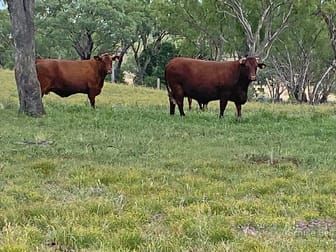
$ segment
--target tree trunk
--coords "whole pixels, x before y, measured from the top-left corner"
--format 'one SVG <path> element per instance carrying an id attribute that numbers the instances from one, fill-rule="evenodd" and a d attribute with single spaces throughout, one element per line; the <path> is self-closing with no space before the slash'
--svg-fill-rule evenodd
<path id="1" fill-rule="evenodd" d="M 123 46 L 123 47 L 120 53 L 119 54 L 119 60 L 117 62 L 117 66 L 115 68 L 115 82 L 122 81 L 121 77 L 120 76 L 121 70 L 121 66 L 123 62 L 123 58 L 130 46 L 128 43 L 127 45 Z"/>
<path id="2" fill-rule="evenodd" d="M 20 107 L 18 112 L 33 116 L 40 116 L 45 114 L 41 96 L 40 84 L 37 78 L 35 63 L 35 49 L 34 26 L 34 21 L 33 23 L 35 0 L 10 0 L 8 3 L 8 8 L 11 19 L 15 53 L 15 77 L 18 91 Z"/>
<path id="3" fill-rule="evenodd" d="M 88 31 L 86 31 L 86 32 L 82 34 L 79 37 L 73 36 L 77 38 L 76 39 L 72 39 L 73 45 L 74 48 L 82 60 L 87 60 L 91 58 L 91 55 L 93 48 L 94 43 L 92 37 L 92 33 Z"/>

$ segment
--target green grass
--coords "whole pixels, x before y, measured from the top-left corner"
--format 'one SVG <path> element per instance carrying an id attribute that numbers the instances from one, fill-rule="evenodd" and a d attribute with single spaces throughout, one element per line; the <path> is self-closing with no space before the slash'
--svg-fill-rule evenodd
<path id="1" fill-rule="evenodd" d="M 166 92 L 157 90 L 106 83 L 101 95 L 96 98 L 97 110 L 91 109 L 85 95 L 76 95 L 65 99 L 51 94 L 43 98 L 47 115 L 41 118 L 32 118 L 18 114 L 18 101 L 13 72 L 0 70 L 0 251 L 334 251 L 336 247 L 336 172 L 336 110 L 335 105 L 310 106 L 305 105 L 250 103 L 243 106 L 241 123 L 236 123 L 234 106 L 230 104 L 223 119 L 218 119 L 218 102 L 211 102 L 208 111 L 200 112 L 195 102 L 193 111 L 186 110 L 186 117 L 170 116 Z"/>

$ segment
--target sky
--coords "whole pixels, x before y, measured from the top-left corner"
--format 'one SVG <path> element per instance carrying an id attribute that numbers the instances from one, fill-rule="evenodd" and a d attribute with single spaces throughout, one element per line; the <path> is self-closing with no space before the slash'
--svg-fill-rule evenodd
<path id="1" fill-rule="evenodd" d="M 0 9 L 3 9 L 7 8 L 4 4 L 2 0 L 0 0 Z"/>

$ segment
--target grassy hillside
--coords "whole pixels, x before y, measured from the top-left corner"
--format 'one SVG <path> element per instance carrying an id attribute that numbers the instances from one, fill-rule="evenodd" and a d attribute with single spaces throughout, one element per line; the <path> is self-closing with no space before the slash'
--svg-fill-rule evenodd
<path id="1" fill-rule="evenodd" d="M 43 99 L 47 113 L 43 118 L 34 118 L 18 115 L 18 100 L 12 72 L 0 70 L 0 231 L 0 251 L 334 251 L 336 235 L 336 164 L 336 109 L 334 105 L 312 106 L 300 105 L 247 103 L 243 108 L 243 118 L 241 124 L 235 121 L 234 106 L 230 104 L 223 119 L 218 118 L 218 102 L 212 102 L 206 112 L 200 112 L 195 102 L 193 111 L 186 111 L 186 117 L 170 116 L 166 92 L 157 90 L 106 83 L 101 95 L 96 100 L 97 110 L 91 110 L 85 94 L 64 98 L 51 94 Z"/>

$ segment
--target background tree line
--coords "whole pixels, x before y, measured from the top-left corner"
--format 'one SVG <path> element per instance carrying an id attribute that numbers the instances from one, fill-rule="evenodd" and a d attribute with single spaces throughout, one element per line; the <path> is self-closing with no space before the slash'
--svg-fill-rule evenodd
<path id="1" fill-rule="evenodd" d="M 310 1 L 294 0 L 169 0 L 103 0 L 99 1 L 89 0 L 35 0 L 35 13 L 34 17 L 35 29 L 36 57 L 47 58 L 89 59 L 94 55 L 104 52 L 118 53 L 122 56 L 115 71 L 119 82 L 123 80 L 123 69 L 135 74 L 135 84 L 154 86 L 158 77 L 164 82 L 164 66 L 169 59 L 175 56 L 184 56 L 203 59 L 218 60 L 232 59 L 244 55 L 256 55 L 267 64 L 267 68 L 260 73 L 259 83 L 270 92 L 272 101 L 279 101 L 283 92 L 287 91 L 291 99 L 301 102 L 320 103 L 326 101 L 329 94 L 335 91 L 336 45 L 336 0 L 314 0 Z M 11 30 L 10 16 L 8 10 L 0 10 L 0 68 L 14 68 L 13 34 Z"/>

